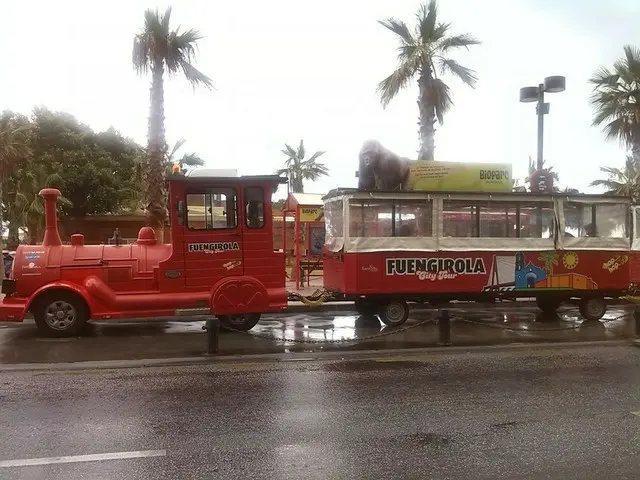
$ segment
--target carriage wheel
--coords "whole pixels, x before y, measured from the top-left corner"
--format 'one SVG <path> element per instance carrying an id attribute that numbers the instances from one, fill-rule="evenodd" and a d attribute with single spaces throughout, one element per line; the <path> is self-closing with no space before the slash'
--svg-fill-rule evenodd
<path id="1" fill-rule="evenodd" d="M 378 312 L 381 321 L 388 326 L 398 326 L 404 324 L 408 318 L 409 314 L 409 307 L 407 303 L 403 301 L 394 300 L 382 304 Z"/>

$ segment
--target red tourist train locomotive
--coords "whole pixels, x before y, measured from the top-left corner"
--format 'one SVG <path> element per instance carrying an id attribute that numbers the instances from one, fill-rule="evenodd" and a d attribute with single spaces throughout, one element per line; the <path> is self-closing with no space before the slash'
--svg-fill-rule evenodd
<path id="1" fill-rule="evenodd" d="M 607 299 L 625 295 L 636 278 L 637 219 L 627 198 L 596 195 L 561 195 L 506 193 L 388 192 L 343 189 L 331 191 L 324 199 L 326 239 L 324 248 L 324 287 L 337 299 L 352 299 L 362 314 L 378 314 L 387 325 L 400 325 L 408 318 L 409 302 L 437 302 L 535 297 L 543 310 L 554 310 L 564 301 L 578 301 L 582 315 L 592 320 L 604 316 Z M 271 197 L 276 187 L 287 180 L 278 176 L 220 176 L 197 171 L 191 175 L 168 178 L 171 244 L 159 244 L 152 229 L 144 226 L 133 244 L 85 245 L 82 234 L 71 235 L 70 244 L 63 246 L 56 225 L 56 189 L 44 189 L 46 230 L 42 245 L 21 245 L 16 252 L 10 277 L 2 282 L 4 298 L 0 304 L 0 321 L 20 321 L 31 311 L 40 330 L 51 336 L 75 335 L 88 319 L 141 318 L 188 315 L 215 315 L 233 328 L 247 330 L 256 325 L 261 313 L 283 311 L 287 306 L 286 278 L 284 252 L 274 251 Z"/>
<path id="2" fill-rule="evenodd" d="M 213 313 L 237 329 L 251 329 L 258 321 L 262 312 L 282 311 L 287 305 L 284 269 L 284 254 L 273 250 L 271 196 L 277 185 L 287 180 L 278 176 L 197 176 L 172 176 L 169 181 L 171 244 L 159 244 L 151 227 L 142 228 L 134 244 L 85 245 L 83 235 L 72 235 L 70 245 L 63 245 L 57 230 L 56 199 L 61 193 L 53 188 L 40 191 L 45 201 L 46 229 L 42 245 L 22 245 L 17 248 L 10 278 L 2 281 L 2 292 L 6 295 L 0 304 L 0 320 L 21 322 L 28 311 L 32 312 L 39 330 L 54 336 L 74 335 L 88 319 L 134 318 L 204 314 Z"/>

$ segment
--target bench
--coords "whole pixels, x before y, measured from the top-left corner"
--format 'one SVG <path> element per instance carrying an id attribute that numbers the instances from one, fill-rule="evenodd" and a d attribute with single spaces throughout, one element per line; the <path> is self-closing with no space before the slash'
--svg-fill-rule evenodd
<path id="1" fill-rule="evenodd" d="M 323 272 L 323 259 L 320 257 L 308 257 L 300 260 L 299 268 L 300 272 L 300 281 L 303 285 L 306 277 L 308 287 L 310 284 L 310 279 L 313 275 L 313 272 L 318 271 Z M 314 276 L 321 277 L 322 273 Z"/>

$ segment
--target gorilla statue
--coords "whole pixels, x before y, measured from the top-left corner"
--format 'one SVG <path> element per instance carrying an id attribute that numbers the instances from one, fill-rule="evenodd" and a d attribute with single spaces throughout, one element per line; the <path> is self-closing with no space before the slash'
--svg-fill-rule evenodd
<path id="1" fill-rule="evenodd" d="M 406 189 L 409 178 L 409 159 L 405 157 L 401 157 L 387 149 L 376 140 L 369 140 L 364 142 L 359 154 L 358 185 L 358 189 L 369 190 L 384 190 L 389 191 Z"/>

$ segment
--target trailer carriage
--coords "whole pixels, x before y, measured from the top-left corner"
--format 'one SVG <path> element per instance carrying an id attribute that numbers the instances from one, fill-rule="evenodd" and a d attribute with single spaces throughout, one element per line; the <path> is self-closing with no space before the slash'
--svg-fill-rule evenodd
<path id="1" fill-rule="evenodd" d="M 636 245 L 632 239 L 637 215 L 631 215 L 631 200 L 620 196 L 465 192 L 385 192 L 337 188 L 324 197 L 326 229 L 324 287 L 336 295 L 353 300 L 362 314 L 378 314 L 387 325 L 399 325 L 407 320 L 410 302 L 429 302 L 439 304 L 453 300 L 488 301 L 499 299 L 535 298 L 540 308 L 546 311 L 555 311 L 562 302 L 577 302 L 583 317 L 593 320 L 601 318 L 606 312 L 607 300 L 624 296 L 637 280 Z"/>

